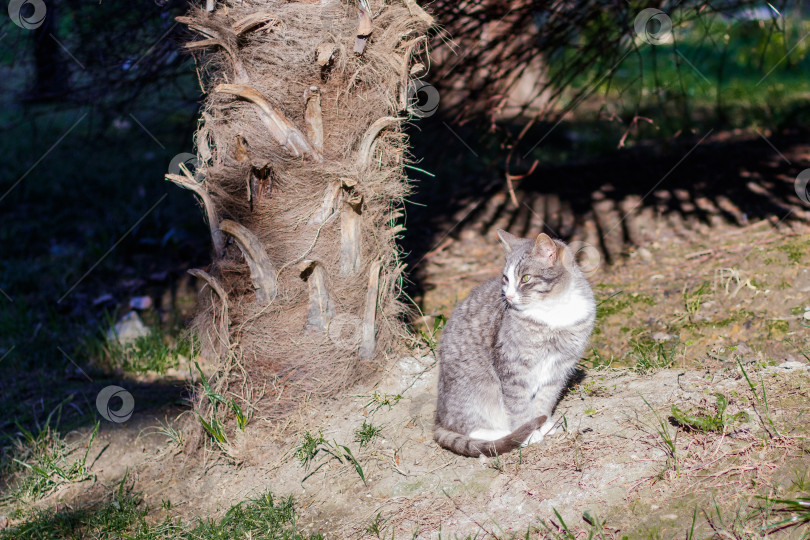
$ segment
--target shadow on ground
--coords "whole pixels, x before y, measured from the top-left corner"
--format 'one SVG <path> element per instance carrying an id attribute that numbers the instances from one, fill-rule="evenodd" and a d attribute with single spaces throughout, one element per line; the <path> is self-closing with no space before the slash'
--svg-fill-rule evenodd
<path id="1" fill-rule="evenodd" d="M 533 156 L 521 161 L 512 173 L 525 175 L 515 182 L 516 206 L 508 194 L 503 159 L 507 153 L 474 130 L 431 119 L 412 134 L 413 154 L 422 158 L 417 167 L 435 174 L 434 179 L 412 170 L 416 190 L 407 206 L 407 233 L 403 241 L 414 298 L 424 291 L 424 259 L 445 247 L 450 241 L 469 235 L 490 235 L 499 227 L 521 236 L 544 232 L 568 240 L 577 239 L 596 246 L 609 263 L 618 261 L 628 249 L 656 239 L 662 222 L 676 234 L 687 236 L 710 231 L 713 227 L 730 224 L 742 226 L 765 218 L 780 226 L 808 220 L 808 205 L 798 198 L 794 184 L 799 173 L 810 166 L 810 147 L 801 133 L 795 131 L 766 136 L 755 133 L 710 132 L 663 143 L 645 144 L 627 149 L 594 153 L 582 147 L 583 159 L 562 163 L 552 157 L 532 167 Z M 575 156 L 583 145 L 576 140 L 594 127 L 586 125 L 557 127 L 561 136 L 549 138 L 543 151 L 548 153 L 559 147 L 560 155 Z M 525 137 L 526 141 L 542 140 L 551 126 L 538 127 Z"/>

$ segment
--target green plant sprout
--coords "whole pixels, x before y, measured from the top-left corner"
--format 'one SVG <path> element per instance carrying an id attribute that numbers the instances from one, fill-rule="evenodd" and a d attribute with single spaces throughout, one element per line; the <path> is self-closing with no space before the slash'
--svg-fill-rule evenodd
<path id="1" fill-rule="evenodd" d="M 322 456 L 329 456 L 335 459 L 342 464 L 347 462 L 352 465 L 365 485 L 368 485 L 362 467 L 348 446 L 342 445 L 335 441 L 329 442 L 324 438 L 322 432 L 319 431 L 317 436 L 313 436 L 308 430 L 304 436 L 304 441 L 300 444 L 296 450 L 296 454 L 305 471 L 308 471 L 311 464 L 319 454 Z M 320 465 L 306 475 L 301 481 L 304 482 L 324 465 L 322 462 Z"/>
<path id="2" fill-rule="evenodd" d="M 709 432 L 722 431 L 725 426 L 737 421 L 744 422 L 748 420 L 748 415 L 742 411 L 730 416 L 725 414 L 728 403 L 727 397 L 720 393 L 713 394 L 716 400 L 716 412 L 714 415 L 696 414 L 689 415 L 675 405 L 671 406 L 672 417 L 679 426 L 698 431 Z"/>
<path id="3" fill-rule="evenodd" d="M 756 401 L 764 412 L 767 420 L 777 437 L 781 437 L 772 419 L 763 380 L 761 376 L 760 377 L 762 396 L 760 397 L 755 386 L 750 379 L 739 358 L 737 358 L 737 362 L 748 385 L 752 392 Z M 757 408 L 757 413 L 762 421 L 761 414 Z M 765 427 L 764 420 L 763 422 L 763 427 Z"/>
<path id="4" fill-rule="evenodd" d="M 227 398 L 213 391 L 208 381 L 196 360 L 194 363 L 201 377 L 201 381 L 206 395 L 210 402 L 212 407 L 212 416 L 210 422 L 206 421 L 199 412 L 196 413 L 205 430 L 213 437 L 215 441 L 221 444 L 227 443 L 227 436 L 224 425 L 218 418 L 218 404 L 223 404 L 234 412 L 237 422 L 237 427 L 243 432 L 247 423 L 247 419 L 243 412 L 233 399 Z"/>

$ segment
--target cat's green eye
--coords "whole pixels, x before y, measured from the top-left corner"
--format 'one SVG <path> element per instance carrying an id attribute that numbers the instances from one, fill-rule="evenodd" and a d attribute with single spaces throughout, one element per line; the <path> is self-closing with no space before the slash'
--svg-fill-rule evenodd
<path id="1" fill-rule="evenodd" d="M 531 280 L 531 276 L 527 274 L 522 276 L 521 281 L 525 283 Z"/>

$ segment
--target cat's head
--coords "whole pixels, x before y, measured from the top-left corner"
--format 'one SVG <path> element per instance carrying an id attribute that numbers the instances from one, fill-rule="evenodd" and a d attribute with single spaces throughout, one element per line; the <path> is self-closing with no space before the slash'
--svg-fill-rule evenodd
<path id="1" fill-rule="evenodd" d="M 573 277 L 573 273 L 578 272 L 574 256 L 562 241 L 553 239 L 543 232 L 535 239 L 526 239 L 517 237 L 503 230 L 498 230 L 497 234 L 506 251 L 506 261 L 502 275 L 502 292 L 507 303 L 518 309 L 523 309 L 567 290 Z"/>

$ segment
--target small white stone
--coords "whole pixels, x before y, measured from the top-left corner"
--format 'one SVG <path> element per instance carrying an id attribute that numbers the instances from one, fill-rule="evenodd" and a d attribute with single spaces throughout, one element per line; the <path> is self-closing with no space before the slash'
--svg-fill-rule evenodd
<path id="1" fill-rule="evenodd" d="M 107 334 L 108 341 L 112 341 L 116 339 L 122 344 L 132 343 L 139 338 L 150 334 L 150 329 L 143 323 L 138 315 L 135 311 L 131 311 L 122 317 Z"/>

